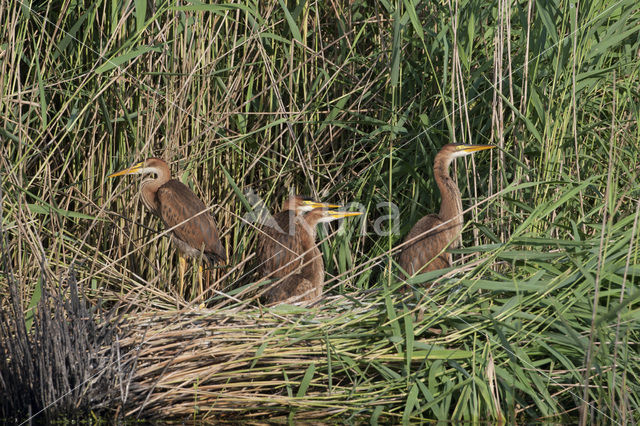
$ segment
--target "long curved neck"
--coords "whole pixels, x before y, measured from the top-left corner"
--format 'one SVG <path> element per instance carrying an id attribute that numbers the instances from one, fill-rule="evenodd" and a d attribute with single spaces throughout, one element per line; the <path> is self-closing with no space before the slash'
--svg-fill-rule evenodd
<path id="1" fill-rule="evenodd" d="M 446 227 L 453 226 L 457 227 L 458 232 L 462 229 L 463 221 L 461 195 L 456 183 L 450 176 L 449 171 L 449 167 L 452 160 L 450 156 L 437 154 L 434 164 L 434 176 L 441 193 L 442 200 L 439 215 L 440 219 L 444 221 L 450 221 Z"/>
<path id="2" fill-rule="evenodd" d="M 307 233 L 303 238 L 303 248 L 305 252 L 304 257 L 302 274 L 315 285 L 316 297 L 320 296 L 322 292 L 322 288 L 324 281 L 324 264 L 322 255 L 315 242 L 317 234 L 317 227 L 322 217 L 322 213 L 318 211 L 311 211 L 305 215 L 301 221 L 301 225 Z"/>
<path id="3" fill-rule="evenodd" d="M 171 176 L 169 168 L 166 164 L 161 163 L 153 167 L 146 168 L 145 172 L 156 174 L 156 177 L 150 177 L 146 179 L 141 183 L 140 190 L 142 201 L 149 210 L 155 214 L 159 214 L 159 206 L 157 200 L 157 192 L 159 188 L 170 180 Z"/>

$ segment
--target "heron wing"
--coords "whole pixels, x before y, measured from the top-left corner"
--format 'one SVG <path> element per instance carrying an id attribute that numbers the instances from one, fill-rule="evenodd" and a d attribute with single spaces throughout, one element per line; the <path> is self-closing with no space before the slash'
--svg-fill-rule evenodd
<path id="1" fill-rule="evenodd" d="M 207 208 L 204 204 L 187 186 L 176 180 L 172 179 L 157 190 L 157 197 L 159 208 L 159 213 L 166 226 L 173 229 L 174 236 L 197 251 L 204 249 L 204 253 L 211 256 L 215 259 L 226 260 L 224 248 L 221 243 L 215 221 L 209 212 L 201 213 Z"/>
<path id="2" fill-rule="evenodd" d="M 302 264 L 302 258 L 300 255 L 304 253 L 300 233 L 296 231 L 295 219 L 293 211 L 286 210 L 278 213 L 273 216 L 273 224 L 276 226 L 261 226 L 258 239 L 257 256 L 259 264 L 260 275 L 264 277 L 271 274 L 271 278 L 281 278 L 293 273 L 299 272 Z"/>
<path id="3" fill-rule="evenodd" d="M 398 260 L 399 264 L 405 271 L 411 275 L 418 271 L 425 272 L 440 269 L 450 265 L 450 255 L 447 253 L 441 253 L 450 243 L 450 230 L 453 224 L 445 224 L 436 214 L 432 214 L 423 217 L 417 222 L 407 235 L 403 241 L 408 243 L 403 247 Z M 424 267 L 428 262 L 428 266 Z"/>

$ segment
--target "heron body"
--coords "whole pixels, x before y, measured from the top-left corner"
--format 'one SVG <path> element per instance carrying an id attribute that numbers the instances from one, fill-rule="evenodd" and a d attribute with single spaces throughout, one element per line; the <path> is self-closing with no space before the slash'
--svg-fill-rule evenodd
<path id="1" fill-rule="evenodd" d="M 184 256 L 205 259 L 209 265 L 226 260 L 225 250 L 220 240 L 216 223 L 204 204 L 186 185 L 175 179 L 171 179 L 170 169 L 164 160 L 157 158 L 151 158 L 108 176 L 113 177 L 130 174 L 152 174 L 156 175 L 143 180 L 140 186 L 141 199 L 148 210 L 159 217 L 170 230 L 170 234 L 180 253 Z M 180 294 L 183 287 L 184 261 L 181 256 Z M 202 286 L 200 277 L 200 288 Z"/>
<path id="2" fill-rule="evenodd" d="M 449 166 L 455 158 L 468 155 L 478 151 L 494 148 L 493 145 L 448 144 L 443 147 L 435 157 L 434 166 L 434 177 L 441 194 L 441 204 L 439 213 L 425 216 L 418 221 L 404 239 L 403 247 L 398 260 L 399 265 L 407 274 L 412 275 L 418 272 L 425 272 L 445 268 L 451 265 L 452 261 L 451 253 L 446 252 L 446 248 L 455 248 L 461 244 L 461 232 L 464 224 L 461 195 L 457 185 L 449 173 Z"/>
<path id="3" fill-rule="evenodd" d="M 322 255 L 316 244 L 316 224 L 326 222 L 345 217 L 359 215 L 359 213 L 329 211 L 327 207 L 335 208 L 340 206 L 311 201 L 298 198 L 293 198 L 285 201 L 284 210 L 274 215 L 271 226 L 263 226 L 258 243 L 257 257 L 260 265 L 259 272 L 261 277 L 272 279 L 276 281 L 264 294 L 265 303 L 292 302 L 301 302 L 317 300 L 321 296 L 324 283 L 324 267 Z M 305 213 L 309 208 L 313 209 Z"/>
<path id="4" fill-rule="evenodd" d="M 296 227 L 301 225 L 300 219 L 304 213 L 319 207 L 336 208 L 341 206 L 316 202 L 308 198 L 296 195 L 291 197 L 284 202 L 282 211 L 275 214 L 261 226 L 258 242 L 257 253 L 259 264 L 259 274 L 263 277 L 269 275 L 273 278 L 282 278 L 300 270 L 303 259 L 298 255 L 301 251 L 300 237 L 296 237 Z"/>

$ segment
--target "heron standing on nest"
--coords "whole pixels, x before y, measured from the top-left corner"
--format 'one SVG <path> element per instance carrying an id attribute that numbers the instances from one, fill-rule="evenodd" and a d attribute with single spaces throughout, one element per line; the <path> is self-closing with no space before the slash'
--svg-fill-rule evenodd
<path id="1" fill-rule="evenodd" d="M 351 216 L 358 216 L 361 212 L 342 212 L 327 210 L 327 208 L 337 208 L 341 206 L 318 202 L 307 198 L 296 196 L 285 201 L 282 211 L 273 216 L 273 220 L 262 226 L 258 242 L 257 256 L 259 263 L 259 273 L 262 278 L 270 278 L 276 280 L 264 294 L 265 303 L 314 301 L 321 296 L 324 283 L 324 266 L 322 256 L 315 242 L 317 224 Z"/>
<path id="2" fill-rule="evenodd" d="M 186 262 L 184 256 L 195 258 L 204 258 L 209 265 L 226 260 L 225 250 L 220 240 L 215 221 L 204 204 L 186 185 L 175 179 L 171 179 L 170 169 L 164 160 L 157 158 L 149 158 L 128 168 L 112 174 L 108 178 L 124 175 L 135 174 L 153 174 L 157 175 L 143 180 L 140 186 L 140 194 L 145 207 L 152 213 L 161 218 L 165 225 L 171 229 L 170 233 L 173 241 L 179 249 L 179 295 L 183 295 Z M 199 292 L 203 294 L 202 271 L 202 265 L 198 267 Z"/>
<path id="3" fill-rule="evenodd" d="M 418 221 L 404 239 L 403 246 L 398 262 L 401 268 L 409 275 L 413 275 L 418 272 L 426 272 L 449 267 L 452 262 L 451 253 L 446 252 L 446 248 L 455 248 L 461 244 L 461 232 L 464 224 L 461 195 L 456 182 L 450 177 L 449 166 L 455 158 L 465 156 L 483 150 L 491 149 L 496 146 L 489 145 L 447 144 L 436 155 L 434 163 L 434 177 L 441 194 L 441 205 L 439 213 L 425 216 Z"/>

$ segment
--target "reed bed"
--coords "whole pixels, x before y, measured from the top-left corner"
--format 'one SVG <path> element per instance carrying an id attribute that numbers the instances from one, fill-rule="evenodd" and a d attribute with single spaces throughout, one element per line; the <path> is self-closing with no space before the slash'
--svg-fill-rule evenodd
<path id="1" fill-rule="evenodd" d="M 9 0 L 0 3 L 0 232 L 1 262 L 0 393 L 22 397 L 0 400 L 0 417 L 23 420 L 76 412 L 149 418 L 322 420 L 379 421 L 564 421 L 601 424 L 638 422 L 638 299 L 639 134 L 640 16 L 635 0 L 592 2 L 390 2 L 147 2 L 44 2 L 33 4 Z M 315 306 L 267 308 L 259 304 L 254 255 L 256 205 L 274 211 L 290 191 L 361 209 L 364 218 L 319 230 L 327 280 L 323 300 Z M 107 174 L 151 155 L 165 158 L 175 174 L 211 207 L 230 261 L 210 271 L 206 296 L 178 298 L 177 256 L 157 219 L 150 218 L 137 197 L 138 179 L 106 180 Z M 430 169 L 437 149 L 448 142 L 493 143 L 498 149 L 455 164 L 454 172 L 462 192 L 467 225 L 452 268 L 411 278 L 407 293 L 394 265 L 397 244 L 420 216 L 438 211 L 439 195 Z M 193 266 L 187 281 L 196 280 Z"/>

